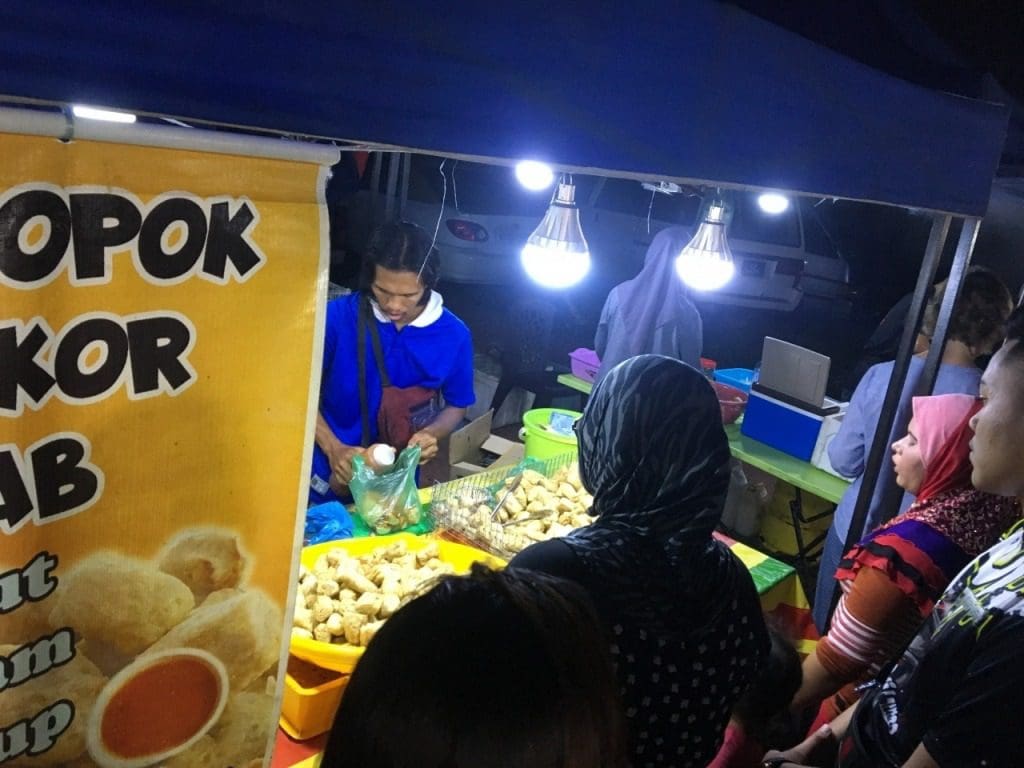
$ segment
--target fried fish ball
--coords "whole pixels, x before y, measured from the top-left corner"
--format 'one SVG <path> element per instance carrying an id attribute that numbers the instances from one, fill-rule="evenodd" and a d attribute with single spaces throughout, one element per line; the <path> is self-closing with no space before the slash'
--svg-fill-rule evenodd
<path id="1" fill-rule="evenodd" d="M 356 602 L 356 611 L 371 618 L 375 617 L 379 612 L 381 607 L 383 598 L 381 594 L 377 593 L 364 593 Z"/>
<path id="2" fill-rule="evenodd" d="M 301 628 L 311 632 L 314 624 L 314 615 L 312 610 L 296 605 L 293 618 L 293 627 Z"/>
<path id="3" fill-rule="evenodd" d="M 343 562 L 347 562 L 352 559 L 347 551 L 339 547 L 336 547 L 329 550 L 326 555 L 327 563 L 331 566 L 336 567 Z"/>
<path id="4" fill-rule="evenodd" d="M 33 757 L 24 754 L 8 763 L 4 762 L 5 767 L 66 765 L 82 755 L 86 749 L 86 732 L 89 715 L 95 700 L 106 681 L 99 669 L 82 654 L 77 652 L 69 662 L 49 670 L 46 674 L 31 678 L 20 684 L 0 691 L 0 722 L 5 726 L 21 720 L 31 720 L 47 707 L 52 706 L 57 699 L 66 699 L 74 706 L 74 716 L 70 724 L 48 751 Z M 1 645 L 0 657 L 8 657 L 19 647 L 15 645 Z"/>
<path id="5" fill-rule="evenodd" d="M 397 593 L 385 593 L 382 598 L 379 615 L 383 619 L 388 618 L 398 610 L 401 604 L 401 599 Z"/>
<path id="6" fill-rule="evenodd" d="M 359 644 L 365 647 L 369 644 L 384 622 L 382 621 L 378 621 L 376 622 L 368 623 L 360 628 Z"/>
<path id="7" fill-rule="evenodd" d="M 332 578 L 322 577 L 318 579 L 317 586 L 317 593 L 323 596 L 334 597 L 339 594 L 340 590 L 339 583 Z"/>
<path id="8" fill-rule="evenodd" d="M 354 568 L 349 568 L 339 567 L 337 574 L 338 585 L 349 588 L 358 594 L 377 591 L 377 585 L 360 572 Z"/>
<path id="9" fill-rule="evenodd" d="M 233 588 L 227 588 L 212 592 L 202 601 L 201 605 L 212 605 L 242 593 L 241 590 Z"/>
<path id="10" fill-rule="evenodd" d="M 329 597 L 325 595 L 319 595 L 312 609 L 313 620 L 317 623 L 325 621 L 330 614 L 335 611 L 334 601 Z"/>
<path id="11" fill-rule="evenodd" d="M 524 511 L 524 506 L 515 495 L 513 495 L 507 499 L 503 508 L 503 509 L 508 511 L 509 514 L 513 516 Z"/>
<path id="12" fill-rule="evenodd" d="M 325 622 L 324 624 L 332 636 L 340 636 L 344 634 L 341 614 L 337 613 L 332 613 Z"/>
<path id="13" fill-rule="evenodd" d="M 300 592 L 303 594 L 315 593 L 318 580 L 314 574 L 309 573 L 300 580 Z"/>
<path id="14" fill-rule="evenodd" d="M 211 592 L 222 589 L 236 587 L 241 583 L 246 566 L 246 558 L 242 553 L 237 535 L 229 531 L 215 528 L 191 528 L 184 530 L 169 541 L 158 559 L 160 570 L 178 578 L 191 589 L 198 603 Z"/>
<path id="15" fill-rule="evenodd" d="M 25 602 L 12 612 L 0 616 L 0 643 L 24 644 L 51 632 L 51 627 L 47 619 L 55 603 L 52 594 L 41 601 L 33 601 Z M 0 566 L 0 572 L 8 570 Z"/>
<path id="16" fill-rule="evenodd" d="M 144 650 L 187 616 L 196 604 L 191 590 L 178 578 L 160 571 L 151 563 L 109 551 L 101 551 L 81 560 L 61 579 L 61 588 L 55 592 L 55 603 L 49 617 L 50 625 L 55 628 L 70 626 L 83 638 L 108 644 L 125 654 L 134 655 Z"/>
<path id="17" fill-rule="evenodd" d="M 244 689 L 278 658 L 280 631 L 282 617 L 279 607 L 259 590 L 249 590 L 237 596 L 211 606 L 200 606 L 181 623 L 172 629 L 150 648 L 147 653 L 172 648 L 187 647 L 205 650 L 220 659 L 226 667 L 233 690 Z"/>
<path id="18" fill-rule="evenodd" d="M 575 500 L 578 495 L 576 488 L 567 482 L 561 482 L 557 488 L 557 493 L 564 498 L 571 500 Z"/>
<path id="19" fill-rule="evenodd" d="M 543 483 L 546 479 L 543 475 L 535 470 L 527 469 L 523 473 L 523 477 L 522 484 L 531 486 Z"/>
<path id="20" fill-rule="evenodd" d="M 527 494 L 527 498 L 528 504 L 527 508 L 529 511 L 529 505 L 538 502 L 545 502 L 550 498 L 550 494 L 547 489 L 540 485 L 538 485 L 530 489 Z"/>
<path id="21" fill-rule="evenodd" d="M 368 622 L 368 618 L 363 614 L 356 612 L 351 612 L 343 615 L 342 619 L 345 638 L 347 643 L 358 646 L 360 637 L 360 629 Z"/>
<path id="22" fill-rule="evenodd" d="M 397 577 L 392 577 L 381 583 L 381 593 L 385 598 L 389 594 L 393 594 L 399 597 L 403 597 L 407 592 L 403 578 Z"/>
<path id="23" fill-rule="evenodd" d="M 230 696 L 221 717 L 210 734 L 215 742 L 217 763 L 210 766 L 239 766 L 261 757 L 265 752 L 270 734 L 274 704 L 274 697 L 261 693 L 252 693 L 240 692 Z"/>
<path id="24" fill-rule="evenodd" d="M 417 563 L 422 564 L 432 559 L 440 556 L 440 549 L 437 542 L 431 542 L 415 553 L 416 561 Z"/>
<path id="25" fill-rule="evenodd" d="M 546 532 L 549 538 L 560 538 L 565 536 L 572 532 L 574 528 L 571 526 L 559 523 L 555 523 L 550 526 Z"/>

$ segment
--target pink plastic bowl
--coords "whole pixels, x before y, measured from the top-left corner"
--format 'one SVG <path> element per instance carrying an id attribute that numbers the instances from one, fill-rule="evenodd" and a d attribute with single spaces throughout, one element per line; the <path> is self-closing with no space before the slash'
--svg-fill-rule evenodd
<path id="1" fill-rule="evenodd" d="M 748 395 L 735 387 L 715 380 L 712 384 L 716 392 L 721 411 L 723 424 L 730 424 L 735 422 L 743 412 L 747 403 Z"/>

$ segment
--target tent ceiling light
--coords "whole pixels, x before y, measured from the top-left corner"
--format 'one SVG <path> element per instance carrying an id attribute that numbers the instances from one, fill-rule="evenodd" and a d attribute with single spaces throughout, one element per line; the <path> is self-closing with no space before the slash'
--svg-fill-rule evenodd
<path id="1" fill-rule="evenodd" d="M 136 115 L 129 113 L 103 109 L 82 105 L 73 105 L 72 110 L 74 116 L 80 118 L 130 124 L 136 122 Z"/>
<path id="2" fill-rule="evenodd" d="M 574 201 L 575 189 L 573 184 L 560 181 L 553 199 L 543 219 L 528 239 L 521 253 L 521 261 L 526 272 L 536 282 L 549 288 L 567 288 L 579 282 L 589 272 L 591 259 L 587 242 L 580 226 L 579 213 Z"/>
<path id="3" fill-rule="evenodd" d="M 789 198 L 779 193 L 767 192 L 759 195 L 757 199 L 758 204 L 761 210 L 765 213 L 773 215 L 778 215 L 783 213 L 790 208 L 790 202 Z"/>
<path id="4" fill-rule="evenodd" d="M 725 232 L 725 206 L 721 201 L 715 201 L 710 205 L 693 238 L 682 250 L 676 260 L 676 271 L 680 278 L 688 285 L 698 291 L 711 291 L 720 289 L 733 278 L 735 271 L 734 263 Z"/>
<path id="5" fill-rule="evenodd" d="M 515 175 L 522 186 L 531 191 L 539 191 L 549 188 L 554 180 L 553 170 L 547 164 L 533 160 L 519 161 L 515 167 Z"/>

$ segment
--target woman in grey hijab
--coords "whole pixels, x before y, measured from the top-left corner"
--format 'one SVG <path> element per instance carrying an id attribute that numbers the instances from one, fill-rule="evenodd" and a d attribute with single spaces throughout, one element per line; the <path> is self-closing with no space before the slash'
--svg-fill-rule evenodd
<path id="1" fill-rule="evenodd" d="M 537 570 L 576 582 L 589 593 L 605 626 L 625 708 L 632 763 L 636 768 L 650 766 L 703 767 L 715 756 L 733 706 L 755 677 L 770 647 L 756 590 L 748 570 L 713 533 L 722 513 L 729 477 L 729 449 L 716 396 L 706 379 L 694 369 L 664 356 L 642 355 L 617 366 L 597 385 L 577 426 L 581 481 L 593 495 L 594 523 L 565 537 L 531 545 L 511 561 L 510 567 Z"/>
<path id="2" fill-rule="evenodd" d="M 700 314 L 689 298 L 685 287 L 675 271 L 675 260 L 692 235 L 688 228 L 670 227 L 659 232 L 653 239 L 646 253 L 644 267 L 636 277 L 613 288 L 606 300 L 595 336 L 595 349 L 602 362 L 596 381 L 601 380 L 611 369 L 628 358 L 642 354 L 658 354 L 674 358 L 700 370 L 700 358 L 702 347 L 702 322 Z"/>

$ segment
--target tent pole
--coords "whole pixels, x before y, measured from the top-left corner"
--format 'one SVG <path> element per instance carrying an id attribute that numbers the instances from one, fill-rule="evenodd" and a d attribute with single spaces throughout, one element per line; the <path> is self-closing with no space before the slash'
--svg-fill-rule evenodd
<path id="1" fill-rule="evenodd" d="M 960 293 L 966 273 L 969 267 L 981 221 L 979 217 L 969 217 L 964 220 L 940 309 L 937 318 L 932 341 L 916 394 L 924 395 L 932 393 L 944 350 L 953 309 Z"/>
<path id="2" fill-rule="evenodd" d="M 401 154 L 402 162 L 402 171 L 400 193 L 399 218 L 404 220 L 408 197 L 410 181 L 411 165 L 411 153 L 406 152 Z"/>
<path id="3" fill-rule="evenodd" d="M 370 220 L 371 230 L 376 227 L 378 220 L 378 214 L 379 210 L 378 197 L 380 190 L 380 182 L 384 153 L 380 151 L 375 151 L 370 153 L 370 161 L 372 165 L 370 188 L 371 192 L 370 199 Z"/>
<path id="4" fill-rule="evenodd" d="M 945 346 L 950 320 L 967 271 L 980 225 L 980 218 L 971 217 L 964 220 L 950 272 L 937 319 L 931 343 L 922 373 L 914 392 L 915 396 L 927 395 L 932 393 Z M 880 508 L 887 513 L 885 519 L 879 520 L 878 524 L 886 522 L 897 514 L 904 491 L 898 485 L 887 486 L 880 500 Z M 899 432 L 904 432 L 909 423 L 908 418 L 906 423 L 898 424 Z M 854 545 L 848 541 L 847 549 Z"/>
<path id="5" fill-rule="evenodd" d="M 857 499 L 843 549 L 844 554 L 861 539 L 874 489 L 889 443 L 889 438 L 897 413 L 900 398 L 909 368 L 915 340 L 928 296 L 937 271 L 952 218 L 950 214 L 934 214 L 932 220 L 932 225 L 917 283 L 911 302 L 895 362 L 863 473 L 863 480 Z M 830 622 L 840 595 L 839 582 L 834 582 L 826 625 Z"/>
<path id="6" fill-rule="evenodd" d="M 389 223 L 393 221 L 397 191 L 397 187 L 399 164 L 401 157 L 401 153 L 392 153 L 388 155 L 388 170 L 385 203 L 385 222 Z"/>
<path id="7" fill-rule="evenodd" d="M 195 151 L 332 165 L 338 162 L 341 150 L 332 145 L 264 137 L 166 125 L 113 123 L 72 117 L 69 109 L 66 113 L 0 107 L 0 132 L 54 137 L 65 141 L 84 140 Z"/>

